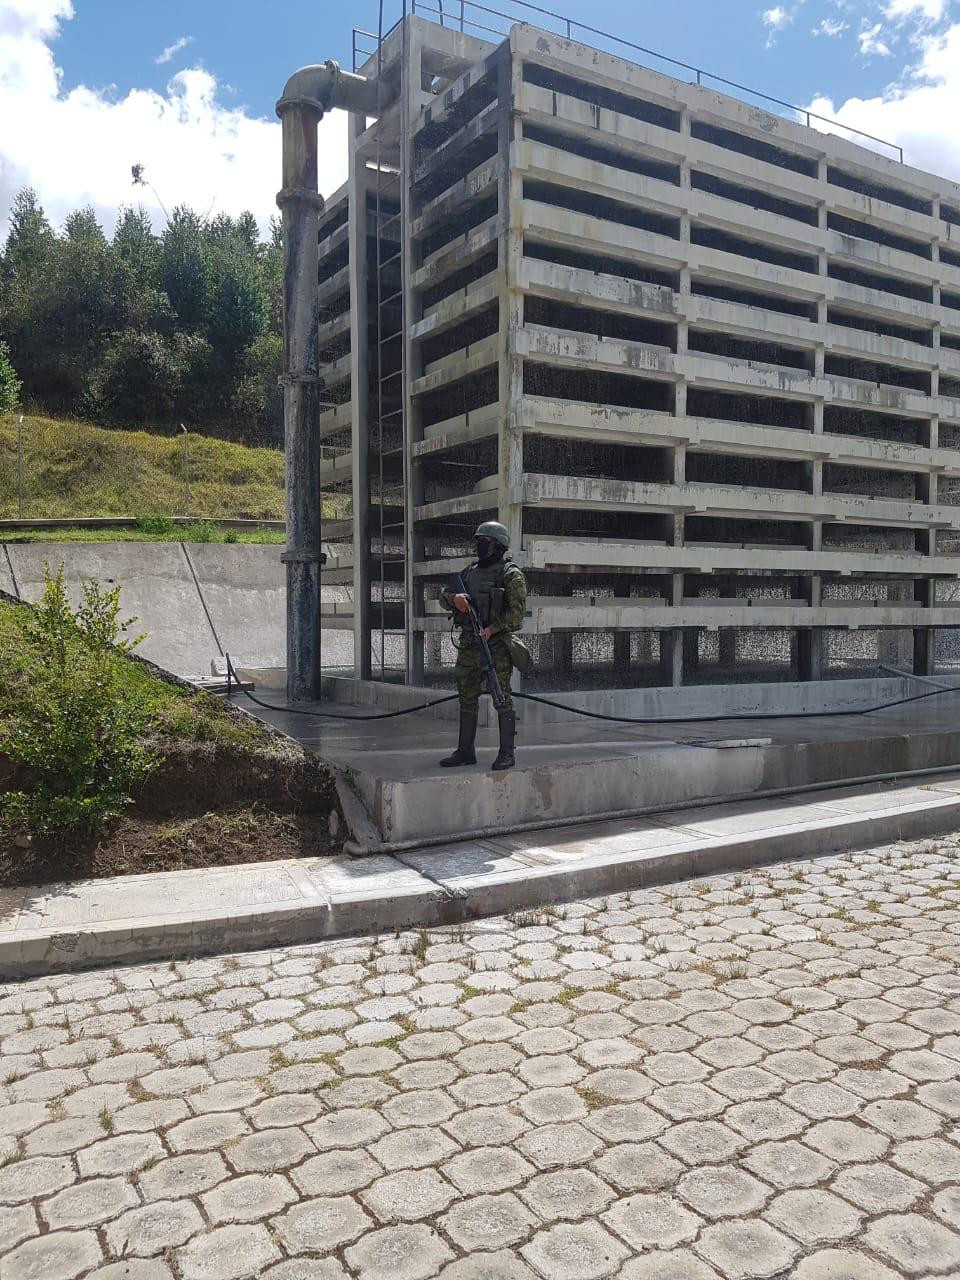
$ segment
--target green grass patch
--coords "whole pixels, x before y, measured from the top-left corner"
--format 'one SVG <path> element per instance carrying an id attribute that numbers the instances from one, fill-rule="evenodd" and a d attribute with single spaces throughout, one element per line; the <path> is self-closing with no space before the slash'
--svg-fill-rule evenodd
<path id="1" fill-rule="evenodd" d="M 195 521 L 188 524 L 172 524 L 170 532 L 154 533 L 141 528 L 139 520 L 137 526 L 110 526 L 99 528 L 56 527 L 18 530 L 5 536 L 0 532 L 0 541 L 14 541 L 20 543 L 59 544 L 100 544 L 120 542 L 151 543 L 161 542 L 262 544 L 279 545 L 285 542 L 283 530 L 267 529 L 236 530 L 224 528 L 210 521 Z"/>
<path id="2" fill-rule="evenodd" d="M 125 516 L 154 520 L 183 512 L 184 490 L 183 435 L 161 435 L 141 430 L 104 429 L 88 423 L 24 414 L 24 516 L 31 519 Z M 189 437 L 190 510 L 212 519 L 281 520 L 284 515 L 284 455 L 281 449 L 253 447 L 192 432 Z M 18 515 L 17 468 L 17 418 L 16 414 L 0 414 L 0 518 L 13 519 Z M 38 532 L 36 541 L 78 541 L 155 540 L 170 537 L 191 541 L 178 530 L 162 530 L 124 531 L 104 537 L 106 531 L 65 531 L 60 538 L 51 538 L 49 531 Z M 331 494 L 324 502 L 327 519 L 347 515 L 347 498 Z M 250 535 L 238 533 L 237 541 L 275 540 Z"/>

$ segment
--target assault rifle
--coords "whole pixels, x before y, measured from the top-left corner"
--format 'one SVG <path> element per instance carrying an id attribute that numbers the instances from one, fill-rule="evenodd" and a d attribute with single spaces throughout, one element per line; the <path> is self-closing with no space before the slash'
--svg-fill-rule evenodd
<path id="1" fill-rule="evenodd" d="M 507 699 L 500 684 L 489 643 L 483 633 L 483 625 L 471 598 L 467 591 L 461 574 L 451 575 L 451 594 L 462 594 L 467 598 L 468 608 L 465 617 L 479 647 L 488 689 L 495 707 L 499 711 L 506 707 Z M 455 617 L 458 612 L 455 607 Z"/>

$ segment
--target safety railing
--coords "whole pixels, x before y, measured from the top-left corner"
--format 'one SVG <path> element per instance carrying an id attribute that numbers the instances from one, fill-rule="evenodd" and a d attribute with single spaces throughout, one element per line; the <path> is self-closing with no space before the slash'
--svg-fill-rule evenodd
<path id="1" fill-rule="evenodd" d="M 495 8 L 478 0 L 409 0 L 411 13 L 424 15 L 444 26 L 452 27 L 462 32 L 503 38 L 515 22 L 527 22 L 570 39 L 586 37 L 585 42 L 596 46 L 598 41 L 614 45 L 613 53 L 626 50 L 693 76 L 693 83 L 718 85 L 774 106 L 790 113 L 796 121 L 824 132 L 834 132 L 890 150 L 901 164 L 905 161 L 901 146 L 829 117 L 796 105 L 644 46 L 622 36 L 607 32 L 573 18 L 557 13 L 526 0 L 500 0 L 500 6 Z M 355 28 L 353 54 L 355 71 L 374 50 L 368 52 L 358 45 L 358 39 L 376 41 L 377 37 Z"/>

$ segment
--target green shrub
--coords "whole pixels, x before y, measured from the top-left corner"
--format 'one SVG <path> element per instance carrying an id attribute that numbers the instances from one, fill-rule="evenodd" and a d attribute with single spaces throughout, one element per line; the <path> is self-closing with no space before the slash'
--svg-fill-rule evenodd
<path id="1" fill-rule="evenodd" d="M 173 534 L 175 526 L 173 520 L 166 515 L 156 514 L 154 515 L 146 515 L 138 517 L 136 521 L 136 527 L 139 533 L 159 538 L 166 538 Z"/>
<path id="2" fill-rule="evenodd" d="M 230 544 L 235 544 L 239 542 L 239 533 L 235 530 L 230 530 L 226 532 L 224 539 L 225 543 Z"/>
<path id="3" fill-rule="evenodd" d="M 12 678 L 4 682 L 3 751 L 16 768 L 20 788 L 0 796 L 0 815 L 39 834 L 97 830 L 129 805 L 133 788 L 157 763 L 138 740 L 149 716 L 124 673 L 125 656 L 144 639 L 129 632 L 136 619 L 120 620 L 119 586 L 106 591 L 93 581 L 84 586 L 80 605 L 73 609 L 66 593 L 62 567 L 53 576 L 46 565 L 44 594 L 35 609 L 18 609 L 20 639 L 9 659 Z"/>
<path id="4" fill-rule="evenodd" d="M 21 383 L 11 362 L 9 346 L 0 339 L 0 412 L 12 411 L 18 407 L 20 399 Z"/>
<path id="5" fill-rule="evenodd" d="M 194 520 L 181 527 L 181 538 L 183 542 L 202 543 L 220 542 L 221 538 L 220 532 L 210 520 Z"/>

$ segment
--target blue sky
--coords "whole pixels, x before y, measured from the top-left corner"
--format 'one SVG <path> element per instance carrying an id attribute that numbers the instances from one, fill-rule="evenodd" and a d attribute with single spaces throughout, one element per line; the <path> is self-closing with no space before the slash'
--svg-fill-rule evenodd
<path id="1" fill-rule="evenodd" d="M 120 204 L 140 200 L 162 221 L 164 206 L 187 202 L 202 210 L 234 212 L 250 207 L 266 230 L 278 181 L 279 145 L 274 103 L 288 74 L 301 64 L 333 57 L 350 66 L 352 26 L 376 28 L 377 1 L 274 0 L 282 21 L 270 22 L 271 7 L 254 0 L 0 0 L 0 237 L 14 192 L 33 184 L 55 224 L 80 204 L 91 203 L 109 229 Z M 960 0 L 689 0 L 667 4 L 636 0 L 556 0 L 570 16 L 777 97 L 814 109 L 904 146 L 909 164 L 960 178 Z M 345 119 L 336 112 L 321 125 L 321 185 L 329 194 L 346 176 Z M 143 163 L 155 190 L 130 187 L 132 163 Z M 400 0 L 385 0 L 389 21 L 400 13 Z M 511 0 L 483 0 L 494 8 L 506 8 Z M 447 7 L 459 11 L 459 0 L 443 0 Z"/>
<path id="2" fill-rule="evenodd" d="M 269 23 L 260 0 L 166 0 L 165 4 L 120 3 L 116 0 L 76 0 L 76 17 L 64 25 L 57 47 L 66 89 L 80 83 L 124 93 L 139 86 L 163 90 L 172 72 L 200 62 L 252 112 L 268 115 L 286 76 L 296 65 L 333 57 L 350 66 L 352 26 L 376 30 L 377 4 L 372 0 L 339 6 L 323 0 L 282 0 L 283 23 Z M 903 63 L 895 51 L 909 57 L 909 26 L 888 25 L 887 41 L 895 56 L 862 56 L 858 44 L 861 18 L 876 21 L 883 6 L 867 3 L 846 5 L 809 1 L 803 5 L 765 5 L 746 0 L 690 0 L 670 5 L 633 0 L 561 0 L 544 5 L 645 46 L 791 101 L 804 102 L 821 93 L 839 101 L 854 93 L 865 98 L 880 92 Z M 794 15 L 773 32 L 761 15 L 779 7 Z M 811 34 L 822 20 L 848 24 L 836 37 Z M 184 37 L 191 41 L 160 66 L 153 60 Z M 400 0 L 386 0 L 385 13 L 395 16 L 400 12 Z M 447 0 L 447 9 L 458 10 L 458 0 Z M 492 9 L 505 7 L 488 0 Z"/>

